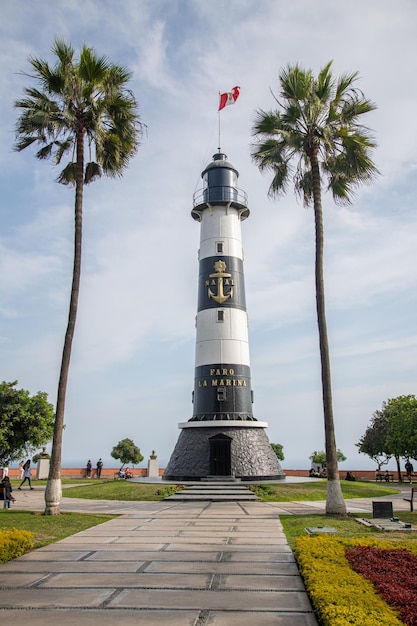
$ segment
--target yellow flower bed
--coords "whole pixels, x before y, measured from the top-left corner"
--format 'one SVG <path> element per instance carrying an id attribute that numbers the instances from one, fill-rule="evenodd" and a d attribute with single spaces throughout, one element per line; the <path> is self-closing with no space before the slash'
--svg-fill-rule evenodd
<path id="1" fill-rule="evenodd" d="M 15 529 L 0 529 L 0 564 L 18 557 L 30 550 L 34 548 L 34 533 L 28 531 Z"/>
<path id="2" fill-rule="evenodd" d="M 399 541 L 394 542 L 369 538 L 357 539 L 343 539 L 324 535 L 315 537 L 308 536 L 296 538 L 296 557 L 299 569 L 303 578 L 317 617 L 324 626 L 345 626 L 349 625 L 366 626 L 403 626 L 403 622 L 399 620 L 398 613 L 382 600 L 370 582 L 352 570 L 345 556 L 346 549 L 355 546 L 372 546 L 382 549 L 404 548 L 417 555 L 417 542 Z"/>

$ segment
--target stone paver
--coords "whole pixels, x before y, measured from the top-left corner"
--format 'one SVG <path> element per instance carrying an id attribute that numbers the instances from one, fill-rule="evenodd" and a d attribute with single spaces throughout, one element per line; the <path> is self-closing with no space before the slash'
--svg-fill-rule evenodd
<path id="1" fill-rule="evenodd" d="M 13 626 L 98 626 L 168 625 L 173 626 L 318 626 L 279 520 L 280 514 L 319 513 L 324 512 L 324 502 L 271 503 L 251 502 L 112 502 L 62 498 L 61 511 L 116 513 L 120 517 L 38 550 L 0 566 L 0 623 Z M 35 487 L 35 491 L 18 491 L 15 509 L 44 510 L 43 490 Z M 346 500 L 348 511 L 357 514 L 372 511 L 372 500 Z M 410 510 L 400 495 L 381 499 L 393 501 L 395 511 Z"/>
<path id="2" fill-rule="evenodd" d="M 232 610 L 241 612 L 241 621 L 246 623 L 245 611 L 260 611 L 305 613 L 312 612 L 306 593 L 297 592 L 279 592 L 244 590 L 246 591 L 196 590 L 192 591 L 186 590 L 179 591 L 166 589 L 162 592 L 157 590 L 143 589 L 140 594 L 135 590 L 125 589 L 113 599 L 109 605 L 121 608 L 147 608 L 184 609 L 185 607 L 202 611 L 216 610 L 228 611 Z"/>
<path id="3" fill-rule="evenodd" d="M 83 609 L 52 609 L 46 610 L 31 609 L 30 613 L 20 610 L 0 610 L 0 618 L 5 626 L 48 626 L 144 626 L 195 626 L 199 617 L 199 610 L 154 610 L 150 611 L 146 610 L 141 611 L 121 610 L 112 609 L 107 611 L 91 608 L 87 610 Z M 300 626 L 304 626 L 304 623 L 300 622 Z M 306 621 L 307 626 L 311 625 Z M 294 622 L 294 626 L 299 625 Z"/>
<path id="4" fill-rule="evenodd" d="M 291 551 L 288 546 L 276 510 L 259 502 L 225 502 L 98 503 L 84 501 L 78 508 L 73 501 L 64 499 L 62 510 L 70 503 L 79 510 L 96 509 L 111 511 L 128 504 L 129 511 L 120 517 L 25 555 L 0 567 L 0 620 L 2 624 L 41 626 L 76 624 L 80 626 L 148 624 L 215 626 L 241 624 L 265 626 L 272 624 L 285 624 L 289 626 L 316 626 L 316 621 Z M 37 497 L 30 492 L 32 506 Z"/>

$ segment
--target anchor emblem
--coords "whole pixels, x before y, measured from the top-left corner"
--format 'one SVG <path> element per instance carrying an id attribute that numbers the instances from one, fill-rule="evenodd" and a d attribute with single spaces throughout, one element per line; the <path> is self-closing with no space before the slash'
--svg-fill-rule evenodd
<path id="1" fill-rule="evenodd" d="M 213 279 L 217 279 L 217 295 L 215 295 L 209 286 L 208 291 L 208 296 L 212 299 L 219 304 L 223 304 L 226 301 L 233 296 L 233 280 L 226 280 L 231 278 L 231 274 L 225 272 L 226 266 L 226 262 L 219 260 L 214 265 L 215 273 L 209 275 L 209 278 Z M 228 293 L 224 293 L 224 284 L 231 285 L 230 289 Z"/>

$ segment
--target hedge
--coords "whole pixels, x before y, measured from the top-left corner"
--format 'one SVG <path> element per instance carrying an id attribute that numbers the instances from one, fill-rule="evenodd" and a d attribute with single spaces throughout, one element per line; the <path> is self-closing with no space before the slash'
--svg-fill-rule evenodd
<path id="1" fill-rule="evenodd" d="M 4 563 L 20 556 L 34 547 L 34 533 L 28 531 L 15 529 L 0 529 L 0 563 Z"/>
<path id="2" fill-rule="evenodd" d="M 346 550 L 355 546 L 372 546 L 382 549 L 406 549 L 417 555 L 417 543 L 409 541 L 393 542 L 370 538 L 345 539 L 327 536 L 303 536 L 296 539 L 296 557 L 299 569 L 310 597 L 316 615 L 323 626 L 346 626 L 350 625 L 363 626 L 403 626 L 404 622 L 399 619 L 398 612 L 389 606 L 379 595 L 371 583 L 352 569 L 346 557 Z"/>

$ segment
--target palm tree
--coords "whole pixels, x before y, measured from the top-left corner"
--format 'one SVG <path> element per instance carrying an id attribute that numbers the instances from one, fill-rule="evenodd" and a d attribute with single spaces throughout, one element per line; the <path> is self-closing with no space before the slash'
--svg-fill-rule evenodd
<path id="1" fill-rule="evenodd" d="M 25 74 L 35 81 L 35 86 L 24 89 L 25 97 L 15 103 L 15 107 L 22 110 L 16 125 L 16 150 L 20 151 L 34 144 L 40 146 L 36 156 L 40 159 L 52 158 L 58 166 L 67 154 L 69 160 L 57 178 L 59 183 L 75 186 L 75 213 L 74 262 L 68 321 L 64 343 L 58 387 L 56 411 L 50 469 L 45 496 L 46 514 L 58 515 L 61 498 L 61 462 L 66 390 L 78 304 L 81 267 L 82 231 L 83 187 L 104 174 L 111 177 L 120 176 L 139 146 L 143 128 L 137 112 L 137 104 L 133 94 L 126 86 L 132 75 L 123 67 L 112 63 L 104 56 L 98 57 L 94 50 L 84 45 L 77 61 L 72 46 L 56 38 L 52 51 L 57 59 L 52 67 L 45 60 L 29 57 L 32 74 Z M 88 151 L 88 163 L 85 158 L 86 146 Z"/>
<path id="2" fill-rule="evenodd" d="M 305 206 L 314 205 L 316 251 L 315 262 L 316 304 L 319 335 L 326 452 L 328 475 L 326 514 L 346 515 L 346 509 L 340 486 L 333 413 L 329 350 L 326 324 L 323 261 L 324 240 L 322 206 L 322 184 L 324 180 L 336 203 L 347 204 L 351 202 L 352 192 L 359 184 L 370 181 L 378 172 L 370 157 L 370 151 L 376 145 L 368 128 L 360 124 L 361 116 L 377 108 L 354 86 L 358 73 L 344 74 L 336 80 L 331 73 L 331 61 L 319 73 L 316 79 L 311 70 L 305 70 L 296 65 L 282 70 L 279 77 L 281 99 L 275 98 L 280 109 L 268 112 L 257 110 L 253 130 L 255 141 L 253 159 L 261 171 L 272 171 L 273 177 L 269 190 L 271 197 L 286 193 L 289 183 L 293 182 L 296 194 L 302 196 Z"/>

